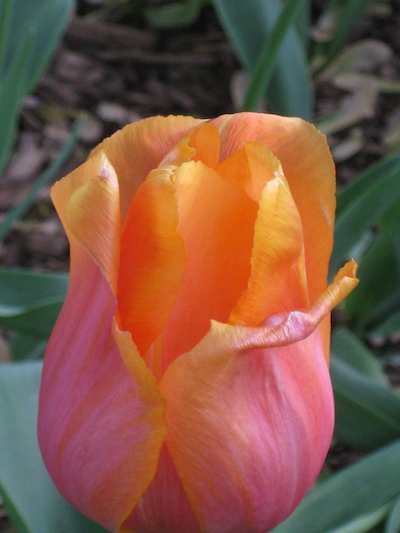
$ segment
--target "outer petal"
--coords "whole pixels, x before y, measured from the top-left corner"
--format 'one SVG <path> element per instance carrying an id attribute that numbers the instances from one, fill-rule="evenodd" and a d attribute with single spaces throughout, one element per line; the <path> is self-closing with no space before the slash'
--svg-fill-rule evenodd
<path id="1" fill-rule="evenodd" d="M 142 495 L 154 476 L 164 436 L 163 403 L 153 377 L 149 372 L 127 333 L 123 333 L 112 326 L 116 303 L 108 283 L 87 253 L 73 239 L 71 281 L 67 298 L 50 340 L 45 359 L 41 388 L 38 429 L 39 441 L 45 463 L 56 485 L 62 494 L 81 511 L 110 530 L 117 531 Z"/>
<path id="2" fill-rule="evenodd" d="M 214 123 L 219 127 L 221 134 L 221 155 L 224 159 L 248 142 L 254 141 L 265 143 L 280 161 L 302 219 L 305 238 L 305 256 L 311 302 L 315 300 L 326 287 L 328 264 L 332 248 L 335 204 L 335 173 L 334 164 L 325 137 L 312 125 L 302 120 L 258 113 L 241 113 L 219 117 Z"/>
<path id="3" fill-rule="evenodd" d="M 94 154 L 103 151 L 109 159 L 114 167 L 120 183 L 121 212 L 123 218 L 128 208 L 132 197 L 140 183 L 152 169 L 156 168 L 169 151 L 195 126 L 201 124 L 201 120 L 190 117 L 176 116 L 160 117 L 149 118 L 128 125 L 105 140 L 94 150 Z"/>
<path id="4" fill-rule="evenodd" d="M 350 264 L 339 276 L 321 300 L 307 313 L 291 313 L 285 317 L 278 317 L 280 323 L 262 328 L 248 328 L 215 324 L 208 335 L 189 353 L 175 360 L 164 375 L 160 386 L 167 400 L 168 445 L 185 490 L 202 529 L 208 533 L 262 533 L 272 528 L 292 511 L 313 483 L 321 467 L 330 443 L 333 426 L 333 402 L 328 370 L 324 357 L 318 324 L 325 313 L 355 285 L 353 268 Z"/>
<path id="5" fill-rule="evenodd" d="M 118 268 L 119 252 L 120 217 L 119 208 L 119 192 L 118 181 L 113 168 L 104 154 L 100 152 L 95 156 L 87 161 L 77 169 L 54 185 L 51 192 L 52 199 L 70 241 L 74 239 L 78 240 L 92 257 L 99 267 L 115 292 Z"/>
<path id="6" fill-rule="evenodd" d="M 156 475 L 143 497 L 125 524 L 128 530 L 137 533 L 200 533 L 200 529 L 194 516 L 171 458 L 167 447 L 165 445 L 161 453 Z"/>

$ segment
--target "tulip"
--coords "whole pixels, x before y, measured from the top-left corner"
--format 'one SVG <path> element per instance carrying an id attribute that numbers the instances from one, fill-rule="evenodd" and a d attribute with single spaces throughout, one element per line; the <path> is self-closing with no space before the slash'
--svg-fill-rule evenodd
<path id="1" fill-rule="evenodd" d="M 327 272 L 332 246 L 335 203 L 335 168 L 324 136 L 304 120 L 261 114 L 243 113 L 205 121 L 184 117 L 155 117 L 131 124 L 101 143 L 80 167 L 54 185 L 51 195 L 70 242 L 71 256 L 70 284 L 67 297 L 48 345 L 41 384 L 38 435 L 45 464 L 58 490 L 80 511 L 110 531 L 125 533 L 265 533 L 287 517 L 314 483 L 324 461 L 332 436 L 334 409 L 328 365 L 331 309 L 356 286 L 354 261 L 347 263 L 328 287 Z"/>

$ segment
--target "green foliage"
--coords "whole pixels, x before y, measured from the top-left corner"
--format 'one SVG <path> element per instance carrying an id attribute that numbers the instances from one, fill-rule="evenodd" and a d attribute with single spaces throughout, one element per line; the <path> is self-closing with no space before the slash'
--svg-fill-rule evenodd
<path id="1" fill-rule="evenodd" d="M 150 25 L 155 28 L 163 29 L 189 26 L 195 22 L 204 6 L 208 4 L 211 0 L 184 0 L 179 2 L 172 2 L 165 5 L 154 7 L 150 7 L 145 10 L 146 17 Z"/>
<path id="2" fill-rule="evenodd" d="M 324 18 L 329 18 L 334 21 L 334 29 L 330 39 L 323 43 L 319 43 L 315 51 L 314 58 L 314 62 L 318 72 L 325 68 L 338 54 L 343 49 L 351 29 L 356 22 L 358 22 L 368 7 L 370 0 L 330 0 L 326 9 L 323 15 Z"/>
<path id="3" fill-rule="evenodd" d="M 359 192 L 356 198 L 340 210 L 337 219 L 335 233 L 335 246 L 333 256 L 331 262 L 331 269 L 334 273 L 344 261 L 351 256 L 352 249 L 356 246 L 366 231 L 373 225 L 378 223 L 386 213 L 396 202 L 400 200 L 400 187 L 398 186 L 400 178 L 400 164 L 396 163 L 389 171 L 373 180 L 369 177 L 364 177 L 363 183 L 367 182 L 369 186 L 365 186 L 364 192 Z"/>
<path id="4" fill-rule="evenodd" d="M 332 340 L 332 354 L 335 359 L 339 359 L 359 373 L 370 380 L 382 385 L 388 385 L 388 380 L 386 375 L 383 370 L 382 365 L 376 357 L 350 329 L 343 327 L 338 327 L 334 329 Z"/>
<path id="5" fill-rule="evenodd" d="M 341 532 L 354 533 L 368 530 L 386 515 L 394 499 L 400 495 L 400 478 L 398 469 L 400 462 L 400 441 L 396 440 L 392 444 L 369 455 L 355 464 L 331 476 L 326 480 L 318 484 L 304 500 L 290 518 L 272 531 L 276 533 L 297 533 L 301 532 L 314 533 L 336 533 Z"/>
<path id="6" fill-rule="evenodd" d="M 46 339 L 49 335 L 53 326 L 66 293 L 68 277 L 64 274 L 47 274 L 35 272 L 28 270 L 18 270 L 0 269 L 0 326 L 38 339 Z"/>
<path id="7" fill-rule="evenodd" d="M 303 6 L 303 0 L 288 0 L 285 4 L 272 30 L 268 33 L 253 72 L 250 84 L 245 97 L 243 105 L 243 111 L 250 111 L 256 110 L 258 104 L 266 90 L 273 73 L 277 58 L 278 53 L 285 37 L 296 16 Z"/>
<path id="8" fill-rule="evenodd" d="M 34 202 L 40 190 L 55 178 L 63 165 L 71 154 L 78 140 L 78 136 L 80 123 L 78 120 L 73 127 L 70 135 L 60 152 L 58 156 L 48 168 L 36 179 L 27 195 L 13 208 L 8 212 L 0 224 L 0 243 L 10 230 L 15 221 L 22 217 L 27 212 Z"/>
<path id="9" fill-rule="evenodd" d="M 399 533 L 400 529 L 400 498 L 398 498 L 392 508 L 389 514 L 388 519 L 385 525 L 384 533 Z"/>
<path id="10" fill-rule="evenodd" d="M 71 507 L 57 492 L 43 464 L 37 442 L 36 429 L 38 394 L 41 366 L 40 362 L 0 364 L 0 458 L 0 491 L 6 508 L 18 533 L 100 533 L 105 530 L 90 522 Z"/>
<path id="11" fill-rule="evenodd" d="M 8 159 L 15 136 L 15 127 L 23 97 L 31 92 L 43 73 L 63 31 L 67 22 L 74 4 L 74 0 L 1 0 L 0 5 L 0 137 L 2 141 L 0 148 L 0 174 Z"/>
<path id="12" fill-rule="evenodd" d="M 273 74 L 267 93 L 267 102 L 268 110 L 273 112 L 291 116 L 299 116 L 310 119 L 312 112 L 312 103 L 313 99 L 304 44 L 302 38 L 306 32 L 305 19 L 300 23 L 302 30 L 302 37 L 294 24 L 285 28 L 285 36 L 281 45 L 271 59 L 275 62 Z M 259 75 L 255 69 L 260 56 L 260 52 L 272 36 L 282 9 L 282 3 L 278 0 L 250 0 L 246 2 L 239 0 L 214 0 L 214 5 L 221 22 L 235 49 L 243 65 L 250 73 Z M 267 58 L 265 49 L 263 56 Z"/>
<path id="13" fill-rule="evenodd" d="M 400 173 L 400 167 L 397 162 L 394 167 L 385 174 L 376 179 L 360 197 L 364 199 L 368 197 L 371 204 L 364 209 L 364 228 L 375 222 L 377 235 L 361 257 L 359 273 L 360 279 L 360 285 L 346 301 L 346 309 L 357 327 L 358 331 L 362 331 L 368 325 L 374 325 L 376 330 L 382 321 L 387 322 L 390 318 L 390 313 L 397 311 L 400 304 L 400 240 L 399 236 L 400 210 L 398 177 Z M 350 213 L 353 205 L 357 205 L 358 199 L 352 204 L 343 210 L 340 216 L 347 212 L 349 224 L 352 220 Z M 392 188 L 385 190 L 385 183 Z M 336 250 L 341 248 L 340 243 Z M 361 211 L 359 219 L 361 223 Z M 379 218 L 375 216 L 380 213 Z"/>
<path id="14" fill-rule="evenodd" d="M 400 397 L 389 388 L 366 377 L 339 358 L 332 358 L 331 373 L 335 396 L 336 417 L 335 434 L 339 441 L 346 443 L 358 450 L 372 450 L 389 443 L 400 436 Z"/>

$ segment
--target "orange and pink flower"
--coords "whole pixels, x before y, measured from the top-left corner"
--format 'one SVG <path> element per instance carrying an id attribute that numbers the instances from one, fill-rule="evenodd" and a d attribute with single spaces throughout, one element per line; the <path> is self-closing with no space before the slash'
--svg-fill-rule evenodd
<path id="1" fill-rule="evenodd" d="M 324 136 L 305 121 L 262 114 L 245 113 L 204 121 L 186 117 L 155 117 L 131 124 L 100 144 L 83 165 L 53 186 L 52 197 L 71 245 L 70 289 L 47 348 L 41 387 L 38 433 L 44 461 L 59 491 L 82 512 L 111 531 L 145 533 L 264 533 L 288 516 L 316 480 L 331 441 L 334 411 L 329 369 L 330 310 L 356 286 L 354 261 L 342 267 L 331 286 L 327 286 L 327 270 L 332 247 L 335 204 L 335 169 Z"/>

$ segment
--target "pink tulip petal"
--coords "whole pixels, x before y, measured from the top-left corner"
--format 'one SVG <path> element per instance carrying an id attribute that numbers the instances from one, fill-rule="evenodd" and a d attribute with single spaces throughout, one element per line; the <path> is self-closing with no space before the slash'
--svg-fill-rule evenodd
<path id="1" fill-rule="evenodd" d="M 137 533 L 175 533 L 179 532 L 186 533 L 199 533 L 200 529 L 193 514 L 186 496 L 183 490 L 181 482 L 177 475 L 175 467 L 170 457 L 168 449 L 164 446 L 160 456 L 160 461 L 158 466 L 156 475 L 143 497 L 125 524 L 128 530 Z"/>
<path id="2" fill-rule="evenodd" d="M 154 477 L 165 432 L 163 402 L 153 377 L 145 365 L 127 333 L 120 332 L 113 322 L 116 303 L 108 283 L 87 253 L 73 239 L 71 278 L 68 295 L 48 345 L 42 378 L 38 427 L 39 442 L 45 463 L 56 485 L 64 496 L 81 511 L 110 530 L 117 532 Z"/>
<path id="3" fill-rule="evenodd" d="M 334 283 L 307 313 L 294 312 L 273 318 L 265 327 L 251 328 L 214 323 L 208 335 L 190 352 L 178 358 L 169 366 L 161 382 L 161 389 L 167 401 L 167 444 L 189 500 L 202 529 L 208 533 L 264 533 L 289 515 L 313 483 L 322 465 L 332 437 L 334 408 L 328 369 L 324 356 L 319 323 L 332 307 L 355 286 L 354 264 L 350 263 L 340 271 Z"/>

